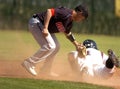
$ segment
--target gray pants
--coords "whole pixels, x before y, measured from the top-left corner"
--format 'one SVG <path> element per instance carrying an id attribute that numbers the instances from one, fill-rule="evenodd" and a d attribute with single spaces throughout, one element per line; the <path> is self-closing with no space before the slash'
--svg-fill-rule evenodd
<path id="1" fill-rule="evenodd" d="M 30 61 L 33 63 L 37 63 L 43 60 L 45 60 L 45 64 L 44 67 L 47 66 L 51 66 L 51 64 L 53 60 L 54 57 L 59 50 L 60 46 L 60 45 L 55 35 L 56 34 L 49 34 L 49 36 L 45 38 L 42 33 L 42 28 L 43 26 L 41 22 L 36 18 L 31 18 L 29 22 L 29 29 L 35 39 L 40 46 L 41 47 L 34 55 L 29 58 L 29 62 Z"/>

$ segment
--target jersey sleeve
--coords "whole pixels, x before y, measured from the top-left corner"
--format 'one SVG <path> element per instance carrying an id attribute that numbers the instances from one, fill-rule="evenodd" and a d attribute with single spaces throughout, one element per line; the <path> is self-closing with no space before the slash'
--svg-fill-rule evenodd
<path id="1" fill-rule="evenodd" d="M 50 9 L 51 11 L 53 17 L 55 14 L 55 9 L 53 8 Z"/>

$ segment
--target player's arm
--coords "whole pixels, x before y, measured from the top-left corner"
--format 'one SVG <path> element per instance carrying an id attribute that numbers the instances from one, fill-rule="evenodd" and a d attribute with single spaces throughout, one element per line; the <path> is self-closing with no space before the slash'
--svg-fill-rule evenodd
<path id="1" fill-rule="evenodd" d="M 74 44 L 76 48 L 77 48 L 79 44 L 76 40 L 74 36 L 70 31 L 68 34 L 66 32 L 65 34 L 68 39 L 69 40 Z"/>
<path id="2" fill-rule="evenodd" d="M 54 16 L 54 9 L 47 9 L 47 10 L 44 20 L 44 24 L 43 31 L 42 32 L 45 38 L 48 43 L 48 45 L 47 45 L 49 49 L 51 49 L 55 48 L 55 44 L 54 41 L 49 33 L 48 28 L 51 17 Z"/>
<path id="3" fill-rule="evenodd" d="M 47 9 L 46 16 L 45 14 L 44 22 L 43 33 L 45 37 L 47 36 L 49 32 L 48 31 L 48 26 L 51 18 L 54 14 L 54 9 L 53 8 L 51 9 Z"/>
<path id="4" fill-rule="evenodd" d="M 71 32 L 68 34 L 66 34 L 66 37 L 75 45 L 76 49 L 78 52 L 78 56 L 82 58 L 86 56 L 86 47 L 82 45 L 84 44 L 78 43 L 75 39 L 75 38 Z"/>

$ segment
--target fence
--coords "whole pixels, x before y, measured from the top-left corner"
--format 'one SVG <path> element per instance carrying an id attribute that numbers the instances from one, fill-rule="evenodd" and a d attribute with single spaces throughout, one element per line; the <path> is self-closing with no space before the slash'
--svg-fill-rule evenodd
<path id="1" fill-rule="evenodd" d="M 27 24 L 28 20 L 32 15 L 32 14 L 37 12 L 46 10 L 48 8 L 52 7 L 56 7 L 60 5 L 65 6 L 70 8 L 74 8 L 75 6 L 79 4 L 83 4 L 84 3 L 88 7 L 89 13 L 89 18 L 85 21 L 79 24 L 75 23 L 74 24 L 73 31 L 77 33 L 97 34 L 117 35 L 120 35 L 120 18 L 116 17 L 115 14 L 115 0 L 0 0 L 0 12 L 1 10 L 0 17 L 0 29 L 27 29 Z"/>

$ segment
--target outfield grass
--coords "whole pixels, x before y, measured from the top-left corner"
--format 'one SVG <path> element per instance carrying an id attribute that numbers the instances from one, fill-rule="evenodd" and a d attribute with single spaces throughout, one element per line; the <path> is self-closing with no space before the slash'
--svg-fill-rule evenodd
<path id="1" fill-rule="evenodd" d="M 91 84 L 76 82 L 70 82 L 58 81 L 44 80 L 27 79 L 12 78 L 0 78 L 0 89 L 114 89 L 110 87 L 108 87 L 95 85 Z"/>
<path id="2" fill-rule="evenodd" d="M 17 31 L 0 31 L 0 60 L 18 60 L 25 59 L 25 58 L 30 56 L 32 55 L 40 48 L 29 32 Z M 120 48 L 119 50 L 120 42 L 120 37 L 109 36 L 99 35 L 92 35 L 78 34 L 74 34 L 76 38 L 77 41 L 82 42 L 84 40 L 90 38 L 88 39 L 93 39 L 97 42 L 98 46 L 99 49 L 104 52 L 107 53 L 107 50 L 110 48 L 114 50 L 117 55 L 120 55 Z M 60 43 L 61 47 L 61 48 L 58 54 L 57 53 L 57 57 L 61 58 L 62 57 L 64 56 L 65 59 L 67 53 L 70 51 L 75 50 L 75 48 L 71 43 L 71 42 L 67 40 L 63 34 L 56 34 L 57 37 Z"/>

